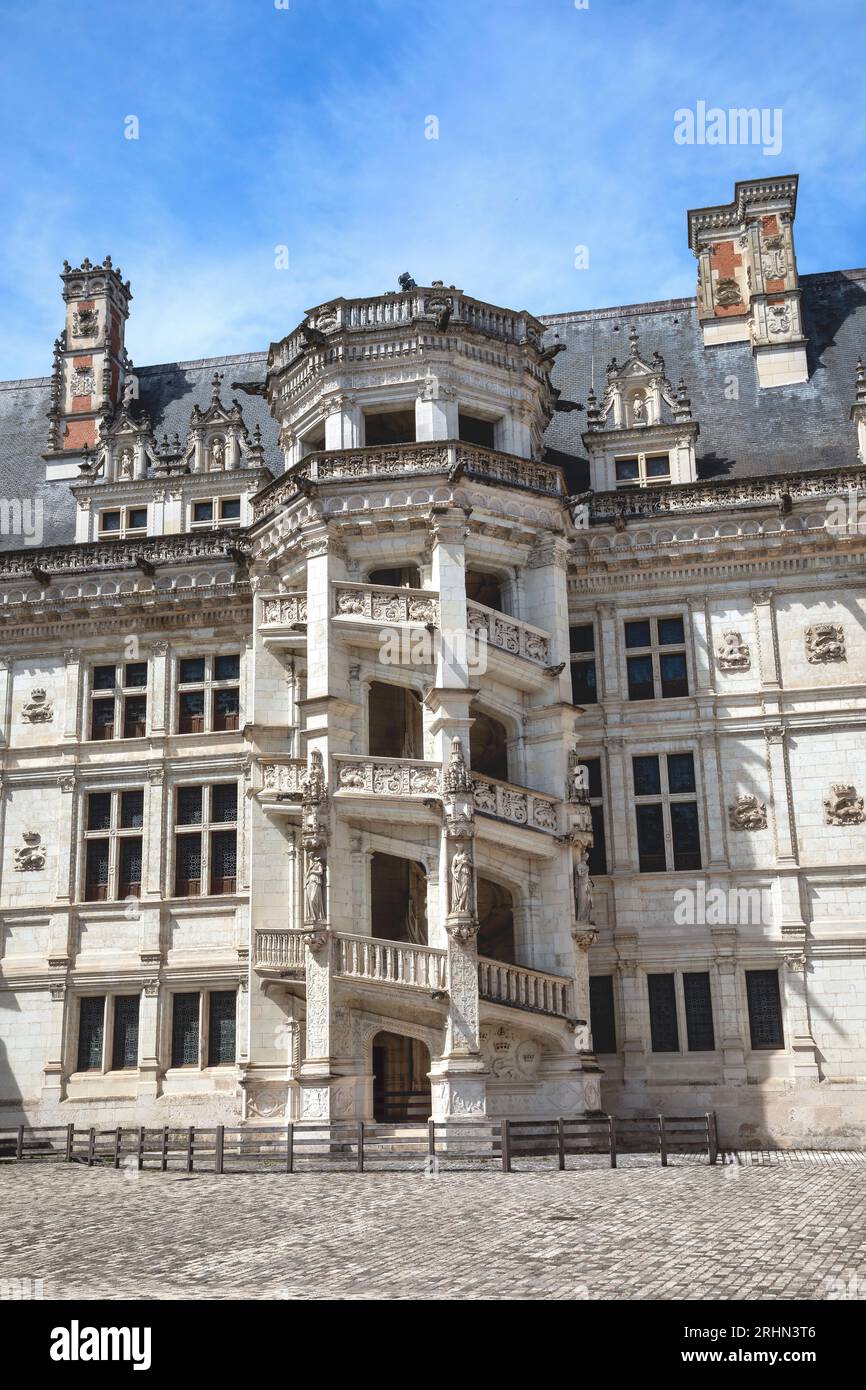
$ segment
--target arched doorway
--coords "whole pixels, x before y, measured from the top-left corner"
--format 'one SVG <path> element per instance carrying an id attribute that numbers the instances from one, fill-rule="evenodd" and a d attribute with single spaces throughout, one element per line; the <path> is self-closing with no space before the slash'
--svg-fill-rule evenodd
<path id="1" fill-rule="evenodd" d="M 500 884 L 479 876 L 477 883 L 477 896 L 479 927 L 477 945 L 478 955 L 511 964 L 516 963 L 512 893 Z"/>
<path id="2" fill-rule="evenodd" d="M 508 781 L 508 741 L 506 728 L 499 720 L 482 712 L 476 712 L 470 731 L 470 754 L 472 771 L 499 780 Z"/>
<path id="3" fill-rule="evenodd" d="M 429 1074 L 431 1063 L 429 1048 L 417 1039 L 381 1030 L 374 1036 L 372 1045 L 374 1118 L 379 1123 L 395 1123 L 411 1121 L 427 1121 L 431 1112 L 431 1092 Z"/>
<path id="4" fill-rule="evenodd" d="M 374 851 L 371 862 L 371 935 L 385 939 L 423 945 L 427 944 L 427 879 L 423 865 L 415 861 Z"/>
<path id="5" fill-rule="evenodd" d="M 465 572 L 465 582 L 466 596 L 469 601 L 476 602 L 499 612 L 505 612 L 502 589 L 499 579 L 495 574 L 471 568 Z"/>
<path id="6" fill-rule="evenodd" d="M 423 759 L 423 737 L 420 698 L 412 689 L 374 680 L 370 685 L 368 705 L 368 751 L 371 756 L 414 759 Z"/>

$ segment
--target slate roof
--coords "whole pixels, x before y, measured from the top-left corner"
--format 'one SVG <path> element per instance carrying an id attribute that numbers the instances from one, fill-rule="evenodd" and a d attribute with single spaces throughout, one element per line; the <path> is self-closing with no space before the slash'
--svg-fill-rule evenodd
<path id="1" fill-rule="evenodd" d="M 847 416 L 854 397 L 856 358 L 866 355 L 866 268 L 800 277 L 809 356 L 809 381 L 798 385 L 759 390 L 749 343 L 704 348 L 693 298 L 544 316 L 548 341 L 563 340 L 569 349 L 554 361 L 553 379 L 564 397 L 585 405 L 593 371 L 597 395 L 603 395 L 608 360 L 627 357 L 629 328 L 637 328 L 642 355 L 660 351 L 674 387 L 683 376 L 700 431 L 696 447 L 700 479 L 750 476 L 856 464 L 856 429 Z M 74 511 L 67 481 L 44 482 L 50 378 L 0 383 L 0 499 L 42 499 L 45 545 L 68 543 L 74 535 Z M 141 405 L 149 410 L 157 436 L 178 434 L 185 439 L 194 402 L 205 410 L 210 402 L 212 372 L 225 371 L 221 397 L 226 404 L 237 394 L 248 430 L 260 424 L 267 465 L 276 473 L 283 471 L 276 427 L 264 399 L 231 392 L 231 381 L 264 380 L 268 353 L 262 352 L 137 368 Z M 563 465 L 571 492 L 588 488 L 588 469 L 580 435 L 586 428 L 586 409 L 555 416 L 547 432 L 548 458 Z M 0 535 L 0 549 L 21 548 L 20 537 Z M 729 400 L 724 391 L 735 376 L 739 398 Z"/>

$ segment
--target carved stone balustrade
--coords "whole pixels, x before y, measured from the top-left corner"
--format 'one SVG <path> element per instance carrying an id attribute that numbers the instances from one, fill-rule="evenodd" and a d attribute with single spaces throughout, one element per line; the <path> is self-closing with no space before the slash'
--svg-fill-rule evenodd
<path id="1" fill-rule="evenodd" d="M 337 794 L 344 793 L 379 797 L 422 798 L 440 795 L 442 770 L 439 764 L 421 761 L 378 757 L 355 757 L 351 755 L 340 755 L 334 758 L 334 789 Z"/>
<path id="2" fill-rule="evenodd" d="M 371 621 L 379 626 L 399 623 L 438 624 L 439 616 L 438 593 L 434 591 L 336 581 L 333 586 L 333 612 L 335 617 Z"/>
<path id="3" fill-rule="evenodd" d="M 473 773 L 474 799 L 476 809 L 479 813 L 495 817 L 517 826 L 556 834 L 558 827 L 557 798 Z"/>
<path id="4" fill-rule="evenodd" d="M 306 770 L 306 763 L 303 759 L 284 757 L 258 759 L 256 763 L 257 799 L 269 810 L 289 811 L 300 808 L 301 796 L 301 780 Z"/>
<path id="5" fill-rule="evenodd" d="M 304 647 L 306 643 L 307 601 L 306 593 L 302 591 L 273 595 L 266 595 L 262 597 L 260 627 L 265 647 L 288 648 Z"/>
<path id="6" fill-rule="evenodd" d="M 393 942 L 379 938 L 349 934 L 337 934 L 334 974 L 347 978 L 432 992 L 446 991 L 447 951 L 409 943 Z"/>
<path id="7" fill-rule="evenodd" d="M 487 641 L 491 647 L 542 665 L 550 664 L 550 636 L 544 631 L 522 621 L 498 612 L 474 601 L 467 601 L 467 628 L 471 633 L 487 632 Z"/>
<path id="8" fill-rule="evenodd" d="M 302 976 L 305 971 L 305 943 L 306 933 L 297 930 L 283 929 L 255 930 L 254 949 L 254 967 L 258 969 L 285 972 Z"/>
<path id="9" fill-rule="evenodd" d="M 484 1000 L 565 1018 L 573 1017 L 573 988 L 571 980 L 564 977 L 498 961 L 491 958 L 480 957 L 478 962 L 479 994 Z"/>

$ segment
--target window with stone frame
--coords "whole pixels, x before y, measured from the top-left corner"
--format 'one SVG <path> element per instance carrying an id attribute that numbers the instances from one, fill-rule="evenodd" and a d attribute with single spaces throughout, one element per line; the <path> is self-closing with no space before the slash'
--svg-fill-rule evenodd
<path id="1" fill-rule="evenodd" d="M 617 1047 L 614 999 L 614 981 L 611 975 L 590 976 L 589 986 L 590 1002 L 590 1025 L 594 1051 L 598 1054 L 616 1054 Z"/>
<path id="2" fill-rule="evenodd" d="M 108 508 L 98 512 L 97 539 L 122 539 L 147 535 L 148 527 L 148 505 L 134 505 L 123 507 Z"/>
<path id="3" fill-rule="evenodd" d="M 239 727 L 240 705 L 240 655 L 235 653 L 180 657 L 177 662 L 177 732 L 181 734 L 234 731 Z"/>
<path id="4" fill-rule="evenodd" d="M 239 496 L 232 497 L 213 497 L 193 500 L 190 507 L 190 530 L 211 529 L 227 527 L 239 527 L 241 523 L 241 500 Z"/>
<path id="5" fill-rule="evenodd" d="M 138 1068 L 140 994 L 108 994 L 96 996 L 81 996 L 79 1003 L 77 1054 L 77 1072 L 104 1072 Z"/>
<path id="6" fill-rule="evenodd" d="M 629 701 L 635 701 L 684 696 L 689 694 L 684 623 L 682 616 L 675 615 L 669 617 L 638 619 L 625 621 L 624 630 Z"/>
<path id="7" fill-rule="evenodd" d="M 147 730 L 147 701 L 148 663 L 144 661 L 93 665 L 90 671 L 88 725 L 90 739 L 96 741 L 118 738 L 145 737 Z"/>
<path id="8" fill-rule="evenodd" d="M 95 791 L 87 793 L 85 800 L 83 843 L 83 890 L 81 895 L 84 901 L 122 901 L 130 897 L 140 897 L 142 888 L 144 792 L 140 787 L 123 790 Z"/>
<path id="9" fill-rule="evenodd" d="M 174 882 L 174 897 L 234 894 L 237 887 L 237 813 L 238 791 L 236 782 L 177 786 L 175 793 Z"/>
<path id="10" fill-rule="evenodd" d="M 715 1050 L 715 1042 L 710 977 L 706 971 L 649 972 L 647 979 L 651 1042 L 653 1052 L 681 1052 L 681 1018 L 685 1024 L 686 1049 L 690 1052 Z"/>
<path id="11" fill-rule="evenodd" d="M 599 757 L 579 759 L 588 770 L 588 787 L 593 834 L 593 844 L 588 853 L 588 866 L 591 877 L 608 874 L 606 843 L 606 834 L 601 761 Z"/>
<path id="12" fill-rule="evenodd" d="M 675 977 L 673 973 L 661 973 L 654 972 L 647 975 L 651 1046 L 652 1052 L 679 1052 L 679 1033 L 677 1015 Z"/>
<path id="13" fill-rule="evenodd" d="M 778 970 L 746 970 L 745 977 L 751 1044 L 752 1050 L 766 1050 L 784 1048 L 784 1037 L 782 1011 Z"/>
<path id="14" fill-rule="evenodd" d="M 570 626 L 570 654 L 572 701 L 576 706 L 598 703 L 597 676 L 595 649 L 595 632 L 594 623 L 590 622 Z"/>
<path id="15" fill-rule="evenodd" d="M 675 870 L 697 870 L 701 868 L 701 848 L 693 753 L 670 753 L 666 755 L 639 755 L 632 758 L 639 864 L 641 873 Z"/>
<path id="16" fill-rule="evenodd" d="M 671 460 L 669 452 L 639 453 L 614 459 L 615 487 L 620 490 L 666 485 L 671 482 Z"/>
<path id="17" fill-rule="evenodd" d="M 170 1064 L 172 1068 L 198 1068 L 231 1065 L 236 1063 L 236 1026 L 237 990 L 198 990 L 190 992 L 177 992 L 172 995 L 171 1030 L 171 1057 Z"/>

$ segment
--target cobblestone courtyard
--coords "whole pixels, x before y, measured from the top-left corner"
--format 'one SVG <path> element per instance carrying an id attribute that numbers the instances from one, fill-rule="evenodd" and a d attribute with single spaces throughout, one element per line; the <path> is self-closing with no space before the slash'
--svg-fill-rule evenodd
<path id="1" fill-rule="evenodd" d="M 866 1284 L 866 1166 L 791 1162 L 768 1166 L 625 1166 L 614 1172 L 598 1167 L 566 1172 L 450 1173 L 429 1179 L 418 1173 L 194 1176 L 19 1163 L 0 1169 L 0 1273 L 3 1279 L 42 1279 L 45 1299 L 100 1298 L 313 1299 L 625 1299 L 837 1298 L 858 1279 L 861 1298 Z"/>

